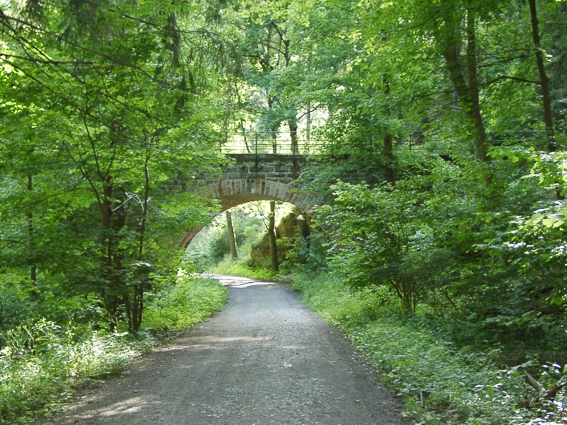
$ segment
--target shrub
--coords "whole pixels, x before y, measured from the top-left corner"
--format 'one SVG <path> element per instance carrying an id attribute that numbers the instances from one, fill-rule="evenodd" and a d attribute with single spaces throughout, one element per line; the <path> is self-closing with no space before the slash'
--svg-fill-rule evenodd
<path id="1" fill-rule="evenodd" d="M 250 267 L 246 264 L 247 258 L 241 258 L 234 260 L 227 258 L 214 266 L 209 268 L 207 272 L 218 274 L 243 277 L 267 281 L 272 281 L 277 279 L 277 274 L 274 274 L 270 269 L 258 269 Z"/>

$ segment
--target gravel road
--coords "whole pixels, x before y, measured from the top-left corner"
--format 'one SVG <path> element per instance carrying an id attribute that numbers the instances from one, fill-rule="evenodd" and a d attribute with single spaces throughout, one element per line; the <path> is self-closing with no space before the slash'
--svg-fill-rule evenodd
<path id="1" fill-rule="evenodd" d="M 376 376 L 364 363 L 341 333 L 325 324 L 323 320 L 299 301 L 297 295 L 285 285 L 254 281 L 242 278 L 218 277 L 229 290 L 229 302 L 225 310 L 207 322 L 198 325 L 180 337 L 136 362 L 127 372 L 108 381 L 72 406 L 61 416 L 52 420 L 51 424 L 118 424 L 202 425 L 209 424 L 252 425 L 278 424 L 408 425 L 401 417 L 399 404 L 379 383 Z"/>

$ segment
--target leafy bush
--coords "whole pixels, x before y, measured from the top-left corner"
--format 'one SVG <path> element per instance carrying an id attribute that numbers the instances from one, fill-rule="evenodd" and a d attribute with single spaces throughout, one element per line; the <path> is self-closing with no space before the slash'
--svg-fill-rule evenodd
<path id="1" fill-rule="evenodd" d="M 396 296 L 388 286 L 368 286 L 355 291 L 348 285 L 344 283 L 335 275 L 320 274 L 318 275 L 304 274 L 291 275 L 293 287 L 302 293 L 304 299 L 330 323 L 335 325 L 340 323 L 363 324 L 375 320 L 378 315 L 388 311 L 394 311 L 397 300 Z"/>
<path id="2" fill-rule="evenodd" d="M 426 205 L 424 196 L 427 179 L 415 179 L 399 182 L 396 186 L 382 185 L 371 189 L 364 185 L 352 185 L 340 182 L 334 186 L 336 198 L 333 205 L 319 208 L 320 220 L 330 226 L 331 240 L 328 246 L 331 257 L 330 262 L 332 269 L 344 275 L 345 279 L 354 286 L 389 285 L 398 296 L 402 307 L 406 312 L 415 311 L 417 304 L 431 284 L 439 265 L 450 261 L 451 253 L 437 244 L 433 237 L 434 231 L 423 219 L 426 212 Z"/>
<path id="3" fill-rule="evenodd" d="M 104 313 L 101 303 L 100 297 L 93 293 L 77 295 L 70 293 L 69 288 L 56 279 L 41 279 L 36 282 L 31 282 L 24 274 L 8 273 L 0 273 L 0 332 L 4 332 L 23 324 L 30 324 L 42 319 L 58 323 L 72 322 L 78 324 L 83 324 L 95 327 L 104 326 Z M 3 346 L 3 341 L 0 337 L 0 350 Z"/>
<path id="4" fill-rule="evenodd" d="M 222 259 L 225 255 L 230 254 L 230 248 L 227 230 L 224 227 L 221 232 L 215 233 L 212 238 L 210 244 L 210 248 L 209 255 L 214 261 L 218 261 Z"/>
<path id="5" fill-rule="evenodd" d="M 129 362 L 157 342 L 146 335 L 139 340 L 127 334 L 104 334 L 79 328 L 70 327 L 64 329 L 52 322 L 41 320 L 31 325 L 15 328 L 1 335 L 6 344 L 0 353 L 0 367 L 3 372 L 0 379 L 0 423 L 12 423 L 18 420 L 22 421 L 37 411 L 48 412 L 71 396 L 73 385 L 107 374 L 118 372 Z"/>

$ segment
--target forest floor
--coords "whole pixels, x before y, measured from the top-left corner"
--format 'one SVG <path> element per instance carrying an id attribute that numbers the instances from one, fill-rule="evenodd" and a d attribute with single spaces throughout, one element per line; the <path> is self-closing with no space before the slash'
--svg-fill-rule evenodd
<path id="1" fill-rule="evenodd" d="M 124 373 L 108 380 L 99 387 L 78 395 L 76 401 L 55 417 L 35 424 L 160 424 L 164 425 L 221 424 L 298 424 L 401 425 L 409 423 L 401 417 L 401 405 L 379 382 L 377 377 L 339 331 L 329 326 L 316 314 L 302 304 L 295 293 L 284 284 L 253 281 L 245 278 L 219 277 L 229 291 L 229 301 L 225 310 L 210 320 L 200 324 L 135 363 Z"/>

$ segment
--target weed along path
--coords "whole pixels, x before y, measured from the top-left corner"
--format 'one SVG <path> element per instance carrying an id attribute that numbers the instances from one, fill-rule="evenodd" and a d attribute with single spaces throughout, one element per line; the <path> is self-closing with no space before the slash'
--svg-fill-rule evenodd
<path id="1" fill-rule="evenodd" d="M 353 350 L 346 339 L 300 302 L 296 294 L 284 285 L 230 277 L 217 277 L 229 288 L 229 301 L 225 310 L 207 322 L 201 323 L 168 345 L 158 349 L 130 367 L 128 372 L 109 380 L 50 423 L 57 424 L 125 424 L 198 425 L 209 424 L 246 425 L 257 424 L 387 425 L 408 424 L 401 418 L 399 405 L 379 383 L 376 376 Z"/>

